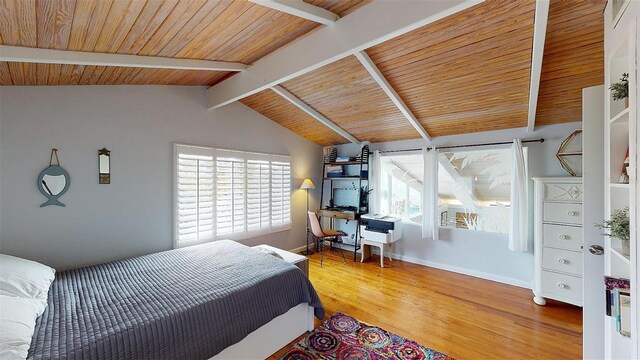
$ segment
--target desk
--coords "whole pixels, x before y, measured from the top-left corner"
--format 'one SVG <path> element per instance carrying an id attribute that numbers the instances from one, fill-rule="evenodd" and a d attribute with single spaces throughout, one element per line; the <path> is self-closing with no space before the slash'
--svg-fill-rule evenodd
<path id="1" fill-rule="evenodd" d="M 333 229 L 333 219 L 341 219 L 349 221 L 356 220 L 355 245 L 345 244 L 343 245 L 353 246 L 354 262 L 356 261 L 357 252 L 360 248 L 359 242 L 360 238 L 360 224 L 359 219 L 362 214 L 353 211 L 343 210 L 345 211 L 338 210 L 320 209 L 315 213 L 320 217 L 324 217 L 332 219 L 331 226 Z M 316 243 L 316 250 L 318 247 Z"/>
<path id="2" fill-rule="evenodd" d="M 353 211 L 347 211 L 333 210 L 321 209 L 317 211 L 317 215 L 320 217 L 336 218 L 340 219 L 351 220 L 357 220 L 358 217 L 359 219 L 359 214 L 357 214 Z"/>

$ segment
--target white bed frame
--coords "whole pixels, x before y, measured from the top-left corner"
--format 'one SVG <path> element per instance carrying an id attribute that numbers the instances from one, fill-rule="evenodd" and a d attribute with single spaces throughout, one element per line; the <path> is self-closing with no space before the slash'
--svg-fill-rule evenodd
<path id="1" fill-rule="evenodd" d="M 306 332 L 314 330 L 314 308 L 309 306 L 306 302 L 292 308 L 287 312 L 273 319 L 269 322 L 251 333 L 239 342 L 227 348 L 210 359 L 216 360 L 229 359 L 241 359 L 245 360 L 256 359 L 265 359 Z"/>

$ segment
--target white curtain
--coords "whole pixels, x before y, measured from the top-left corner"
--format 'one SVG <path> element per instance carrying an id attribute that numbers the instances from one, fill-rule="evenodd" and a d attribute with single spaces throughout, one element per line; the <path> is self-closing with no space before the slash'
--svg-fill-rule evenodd
<path id="1" fill-rule="evenodd" d="M 380 214 L 380 205 L 382 192 L 381 183 L 382 172 L 381 165 L 381 154 L 379 150 L 373 151 L 372 164 L 372 168 L 370 174 L 371 179 L 370 184 L 370 188 L 372 191 L 369 197 L 369 214 Z"/>
<path id="2" fill-rule="evenodd" d="M 509 250 L 517 252 L 526 252 L 528 244 L 528 203 L 527 184 L 528 184 L 524 154 L 520 139 L 515 139 L 511 148 L 512 160 L 511 199 L 510 229 L 509 242 L 508 244 Z"/>
<path id="3" fill-rule="evenodd" d="M 430 238 L 434 240 L 438 240 L 438 226 L 439 222 L 438 201 L 438 182 L 439 152 L 435 147 L 430 151 L 423 149 L 424 170 L 423 179 L 423 203 L 422 238 Z"/>

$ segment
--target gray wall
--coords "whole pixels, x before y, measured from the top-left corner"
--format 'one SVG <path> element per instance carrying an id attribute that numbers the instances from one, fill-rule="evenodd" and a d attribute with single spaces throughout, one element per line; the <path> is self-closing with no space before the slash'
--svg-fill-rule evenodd
<path id="1" fill-rule="evenodd" d="M 0 225 L 0 252 L 36 260 L 63 269 L 140 255 L 172 248 L 172 143 L 177 142 L 233 149 L 293 155 L 292 230 L 246 240 L 247 244 L 267 243 L 286 249 L 297 248 L 305 243 L 306 212 L 305 192 L 297 189 L 305 177 L 320 178 L 322 153 L 321 147 L 289 131 L 238 102 L 214 111 L 205 110 L 205 87 L 135 86 L 58 86 L 53 87 L 0 87 L 0 191 L 2 195 Z M 71 175 L 71 188 L 61 199 L 68 207 L 39 207 L 46 199 L 38 191 L 35 185 L 37 174 L 48 165 L 49 153 L 52 147 L 59 148 L 60 163 Z M 97 179 L 97 150 L 104 147 L 112 151 L 112 173 L 110 185 L 99 185 Z"/>
<path id="2" fill-rule="evenodd" d="M 529 287 L 533 276 L 533 226 L 530 227 L 530 251 L 526 253 L 510 252 L 507 247 L 508 236 L 457 229 L 440 229 L 440 240 L 436 241 L 422 238 L 420 225 L 403 224 L 403 238 L 393 246 L 394 257 L 409 261 L 525 287 Z M 568 176 L 556 159 L 555 154 L 562 140 L 576 129 L 581 128 L 581 123 L 569 123 L 560 125 L 538 127 L 533 134 L 527 134 L 525 129 L 517 129 L 441 137 L 435 138 L 432 143 L 438 146 L 468 144 L 504 141 L 511 141 L 515 138 L 544 138 L 546 142 L 527 144 L 529 177 L 552 176 Z M 427 145 L 421 140 L 403 141 L 371 144 L 371 150 L 390 150 L 420 148 Z M 341 145 L 338 153 L 358 153 L 353 145 Z M 530 220 L 533 221 L 533 185 L 530 181 Z"/>

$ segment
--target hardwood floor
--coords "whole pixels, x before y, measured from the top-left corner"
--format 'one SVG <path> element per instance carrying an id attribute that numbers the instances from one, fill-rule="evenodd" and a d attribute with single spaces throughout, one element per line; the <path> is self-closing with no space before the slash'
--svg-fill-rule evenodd
<path id="1" fill-rule="evenodd" d="M 325 319 L 336 311 L 344 312 L 363 321 L 377 326 L 459 359 L 578 359 L 582 357 L 582 308 L 552 301 L 542 307 L 534 304 L 529 290 L 405 262 L 385 260 L 385 268 L 379 268 L 379 258 L 374 256 L 363 264 L 354 262 L 346 251 L 347 263 L 343 263 L 339 254 L 334 253 L 325 257 L 324 266 L 320 268 L 320 254 L 310 256 L 310 278 L 319 294 L 327 312 Z M 286 351 L 293 342 L 269 358 L 276 359 Z"/>

